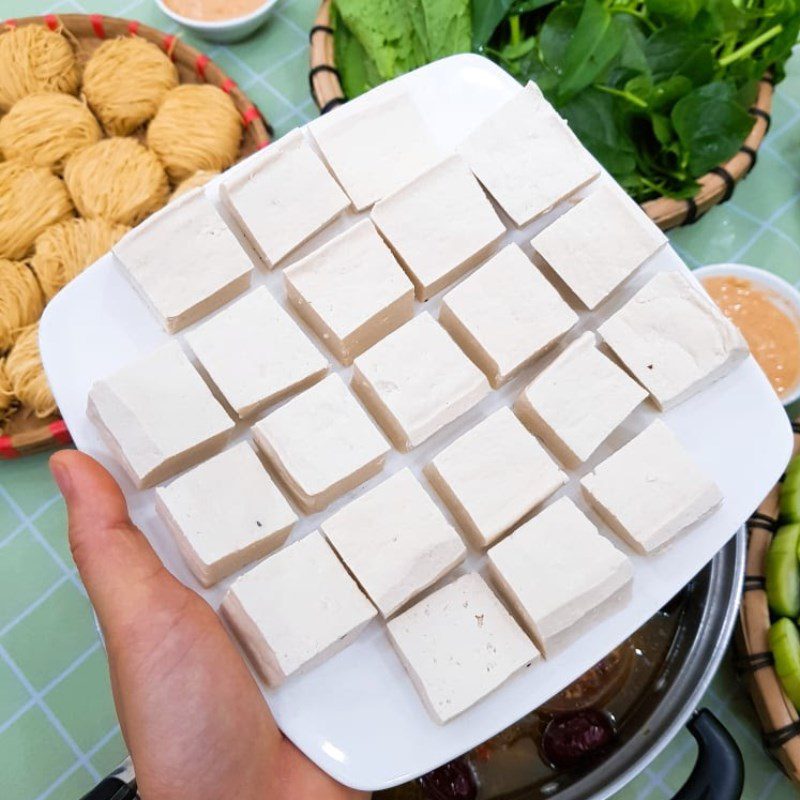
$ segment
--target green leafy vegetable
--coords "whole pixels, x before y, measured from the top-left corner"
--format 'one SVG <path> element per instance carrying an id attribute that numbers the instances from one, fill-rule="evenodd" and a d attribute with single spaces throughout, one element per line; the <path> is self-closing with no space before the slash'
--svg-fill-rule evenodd
<path id="1" fill-rule="evenodd" d="M 473 0 L 472 7 L 472 39 L 473 47 L 476 51 L 480 51 L 490 38 L 497 27 L 505 17 L 512 5 L 514 0 Z"/>
<path id="2" fill-rule="evenodd" d="M 777 82 L 785 76 L 784 66 L 800 33 L 800 0 L 334 0 L 336 15 L 336 57 L 347 96 L 355 96 L 378 83 L 440 57 L 471 49 L 493 58 L 522 83 L 532 79 L 567 120 L 579 138 L 634 198 L 640 202 L 661 195 L 684 198 L 696 193 L 698 178 L 736 153 L 754 123 L 748 111 L 755 98 L 759 80 L 769 69 Z"/>
<path id="3" fill-rule="evenodd" d="M 598 79 L 618 53 L 623 43 L 623 34 L 609 10 L 598 0 L 585 0 L 580 16 L 567 46 L 564 58 L 564 77 L 559 86 L 559 99 L 565 102 Z"/>
<path id="4" fill-rule="evenodd" d="M 335 0 L 334 9 L 335 33 L 335 53 L 345 93 L 349 97 L 354 97 L 383 82 L 438 58 L 471 50 L 472 32 L 470 0 Z"/>
<path id="5" fill-rule="evenodd" d="M 735 87 L 725 82 L 713 82 L 694 90 L 680 99 L 672 108 L 671 119 L 676 133 L 687 154 L 689 171 L 692 176 L 702 175 L 729 158 L 736 152 L 752 126 L 753 120 L 735 99 Z"/>

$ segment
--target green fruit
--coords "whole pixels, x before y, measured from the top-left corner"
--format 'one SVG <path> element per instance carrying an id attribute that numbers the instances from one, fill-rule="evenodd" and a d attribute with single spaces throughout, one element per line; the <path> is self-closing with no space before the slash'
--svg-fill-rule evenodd
<path id="1" fill-rule="evenodd" d="M 798 560 L 798 546 L 800 542 L 800 524 L 780 526 L 768 549 L 766 560 L 766 589 L 769 605 L 773 612 L 781 616 L 796 617 L 800 612 L 800 564 Z"/>
<path id="2" fill-rule="evenodd" d="M 788 492 L 795 492 L 800 490 L 800 456 L 795 456 L 790 462 L 786 470 L 781 487 L 781 493 Z"/>
<path id="3" fill-rule="evenodd" d="M 800 709 L 800 633 L 794 621 L 786 618 L 782 618 L 773 624 L 769 631 L 769 645 L 774 657 L 776 672 L 786 693 L 796 708 Z"/>
<path id="4" fill-rule="evenodd" d="M 782 489 L 780 495 L 780 516 L 782 522 L 796 523 L 800 522 L 800 490 L 790 491 Z"/>

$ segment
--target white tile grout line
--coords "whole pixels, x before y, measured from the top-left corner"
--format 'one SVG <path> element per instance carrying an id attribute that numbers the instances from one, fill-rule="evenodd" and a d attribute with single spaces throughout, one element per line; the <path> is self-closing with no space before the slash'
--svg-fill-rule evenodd
<path id="1" fill-rule="evenodd" d="M 308 41 L 309 31 L 305 30 L 302 28 L 290 18 L 283 13 L 283 7 L 274 12 L 276 17 L 277 17 L 289 27 L 293 29 L 306 40 L 306 46 L 308 46 Z"/>
<path id="2" fill-rule="evenodd" d="M 44 697 L 77 669 L 95 653 L 101 646 L 101 642 L 98 640 L 67 667 L 40 690 L 40 696 Z M 0 734 L 4 733 L 10 727 L 22 716 L 29 710 L 37 704 L 35 698 L 30 698 L 6 720 L 0 724 Z"/>
<path id="3" fill-rule="evenodd" d="M 39 692 L 35 689 L 25 674 L 11 657 L 4 646 L 0 643 L 0 657 L 23 685 L 32 697 L 35 703 L 77 758 L 80 764 L 85 767 L 95 780 L 99 780 L 99 774 L 62 724 L 46 703 Z"/>
<path id="4" fill-rule="evenodd" d="M 771 797 L 772 791 L 777 783 L 783 778 L 787 780 L 781 771 L 776 768 L 775 772 L 763 785 L 760 792 L 759 792 L 757 800 L 767 800 Z"/>
<path id="5" fill-rule="evenodd" d="M 17 536 L 26 529 L 28 521 L 33 522 L 41 516 L 61 498 L 61 494 L 55 494 L 41 505 L 39 508 L 28 517 L 23 517 L 18 526 L 13 531 L 0 541 L 0 550 L 9 543 Z"/>
<path id="6" fill-rule="evenodd" d="M 7 623 L 0 629 L 0 639 L 4 636 L 18 624 L 28 617 L 34 611 L 39 607 L 63 585 L 69 580 L 67 574 L 62 574 L 50 587 L 45 590 L 29 605 Z"/>
<path id="7" fill-rule="evenodd" d="M 32 522 L 27 518 L 22 510 L 10 494 L 6 488 L 0 485 L 0 494 L 6 501 L 25 521 L 25 526 L 36 540 L 45 548 L 64 574 L 66 574 L 75 587 L 80 591 L 82 595 L 86 596 L 86 591 L 78 577 L 76 571 L 65 564 L 60 555 L 41 534 Z"/>
<path id="8" fill-rule="evenodd" d="M 39 795 L 34 800 L 45 800 L 61 785 L 70 777 L 83 765 L 77 761 L 69 768 Z M 91 748 L 86 753 L 86 758 L 91 758 L 115 736 L 120 730 L 119 725 L 116 725 L 107 733 Z M 100 778 L 92 778 L 96 781 Z"/>

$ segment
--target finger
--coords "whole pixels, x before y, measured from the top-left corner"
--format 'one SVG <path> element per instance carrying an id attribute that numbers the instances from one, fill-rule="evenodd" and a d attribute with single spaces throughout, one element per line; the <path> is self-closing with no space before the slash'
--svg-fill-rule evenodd
<path id="1" fill-rule="evenodd" d="M 123 493 L 111 475 L 96 461 L 87 455 L 73 451 L 62 451 L 52 456 L 50 462 L 51 470 L 67 505 L 70 548 L 78 570 L 106 635 L 111 637 L 141 616 L 144 606 L 150 606 L 156 596 L 161 606 L 185 602 L 185 588 L 167 571 L 145 537 L 131 522 Z"/>

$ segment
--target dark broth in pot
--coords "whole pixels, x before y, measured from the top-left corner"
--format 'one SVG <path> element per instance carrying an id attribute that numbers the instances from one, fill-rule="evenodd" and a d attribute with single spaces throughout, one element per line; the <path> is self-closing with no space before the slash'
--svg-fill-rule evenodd
<path id="1" fill-rule="evenodd" d="M 499 800 L 524 796 L 528 800 L 550 797 L 582 776 L 607 752 L 625 740 L 626 722 L 643 700 L 659 689 L 659 680 L 677 631 L 684 603 L 683 592 L 626 641 L 573 684 L 535 711 L 449 765 L 418 780 L 374 795 L 375 800 Z"/>

